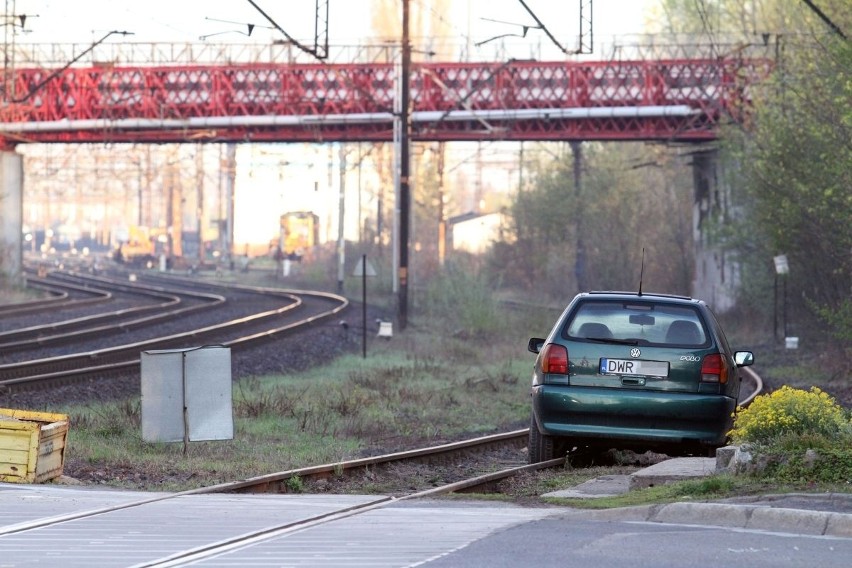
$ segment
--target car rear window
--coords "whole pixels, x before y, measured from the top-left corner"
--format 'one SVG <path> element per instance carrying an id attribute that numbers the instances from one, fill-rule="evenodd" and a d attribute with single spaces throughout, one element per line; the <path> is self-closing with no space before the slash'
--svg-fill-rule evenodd
<path id="1" fill-rule="evenodd" d="M 607 339 L 624 340 L 637 340 L 640 345 L 703 347 L 709 345 L 709 339 L 700 312 L 692 306 L 677 305 L 647 301 L 612 301 L 588 300 L 580 303 L 570 315 L 562 332 L 565 339 L 598 341 Z"/>

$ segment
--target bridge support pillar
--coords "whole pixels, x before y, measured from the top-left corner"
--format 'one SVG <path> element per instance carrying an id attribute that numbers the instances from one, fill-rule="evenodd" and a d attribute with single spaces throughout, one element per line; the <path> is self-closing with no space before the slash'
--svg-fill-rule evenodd
<path id="1" fill-rule="evenodd" d="M 0 281 L 5 285 L 19 286 L 23 284 L 22 267 L 23 263 L 22 240 L 23 210 L 23 157 L 18 153 L 11 151 L 0 151 Z"/>
<path id="2" fill-rule="evenodd" d="M 693 296 L 707 301 L 717 313 L 723 313 L 734 306 L 740 279 L 740 272 L 738 264 L 717 237 L 719 226 L 727 221 L 730 215 L 731 199 L 731 189 L 721 174 L 721 164 L 716 149 L 697 152 L 692 157 L 694 192 L 693 217 L 693 236 L 695 251 L 695 269 L 691 292 Z"/>

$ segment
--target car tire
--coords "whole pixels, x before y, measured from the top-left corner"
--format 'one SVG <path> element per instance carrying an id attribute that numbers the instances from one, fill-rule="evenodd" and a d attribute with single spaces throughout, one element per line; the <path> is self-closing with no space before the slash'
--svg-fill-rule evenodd
<path id="1" fill-rule="evenodd" d="M 559 445 L 554 437 L 543 434 L 539 431 L 534 415 L 531 418 L 529 430 L 528 455 L 528 462 L 532 464 L 551 460 L 558 456 L 557 452 Z"/>

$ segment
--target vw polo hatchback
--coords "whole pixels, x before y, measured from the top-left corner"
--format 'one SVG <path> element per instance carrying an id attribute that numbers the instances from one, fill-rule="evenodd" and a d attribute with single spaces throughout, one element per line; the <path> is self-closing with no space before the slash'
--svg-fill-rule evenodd
<path id="1" fill-rule="evenodd" d="M 732 423 L 740 386 L 739 367 L 753 364 L 754 356 L 749 350 L 733 353 L 716 318 L 704 301 L 678 296 L 613 292 L 590 292 L 577 295 L 559 317 L 547 338 L 531 338 L 527 348 L 537 354 L 531 388 L 532 410 L 529 439 L 529 462 L 535 463 L 563 456 L 574 447 L 625 448 L 662 451 L 667 453 L 712 455 L 716 448 L 725 445 Z"/>

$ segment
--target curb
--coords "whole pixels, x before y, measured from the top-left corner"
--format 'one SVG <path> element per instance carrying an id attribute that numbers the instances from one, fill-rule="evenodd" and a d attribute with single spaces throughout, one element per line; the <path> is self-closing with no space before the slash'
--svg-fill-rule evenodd
<path id="1" fill-rule="evenodd" d="M 613 521 L 670 523 L 675 524 L 706 525 L 796 534 L 852 538 L 852 514 L 783 508 L 754 505 L 737 505 L 713 503 L 674 503 L 670 504 L 622 508 L 603 511 L 585 512 L 595 519 Z"/>

